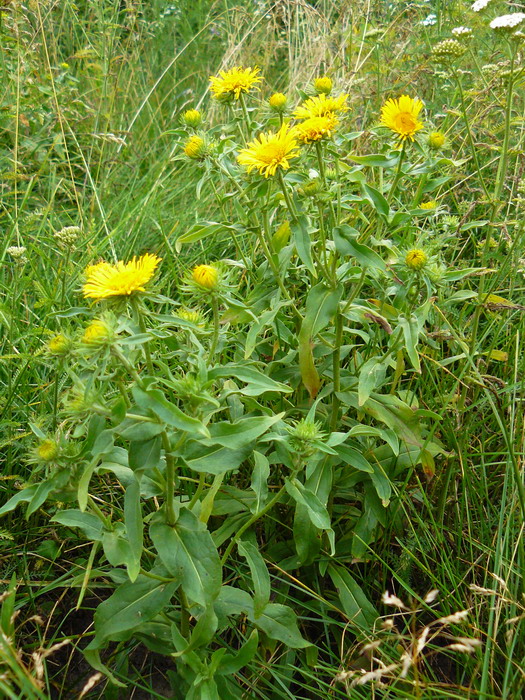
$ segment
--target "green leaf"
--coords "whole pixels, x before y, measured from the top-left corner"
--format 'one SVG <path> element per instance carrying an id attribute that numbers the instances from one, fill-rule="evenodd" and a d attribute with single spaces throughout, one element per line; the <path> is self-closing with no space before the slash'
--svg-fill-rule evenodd
<path id="1" fill-rule="evenodd" d="M 146 471 L 159 466 L 161 455 L 161 440 L 160 436 L 156 436 L 146 441 L 131 441 L 129 447 L 129 467 L 134 470 L 137 476 L 141 475 Z"/>
<path id="2" fill-rule="evenodd" d="M 273 416 L 261 416 L 244 418 L 234 423 L 220 422 L 212 424 L 209 429 L 211 436 L 207 439 L 201 440 L 201 444 L 208 445 L 220 445 L 233 449 L 238 449 L 246 446 L 250 444 L 264 433 L 273 425 L 282 419 L 285 413 L 283 412 Z"/>
<path id="3" fill-rule="evenodd" d="M 93 514 L 80 511 L 76 509 L 68 509 L 70 510 L 61 511 L 51 518 L 51 522 L 56 522 L 67 527 L 75 528 L 79 528 L 89 540 L 97 541 L 102 539 L 102 524 L 99 518 Z"/>
<path id="4" fill-rule="evenodd" d="M 239 234 L 239 227 L 230 226 L 225 224 L 214 222 L 205 222 L 195 224 L 187 231 L 178 237 L 175 243 L 175 248 L 178 253 L 184 244 L 194 243 L 219 232 L 231 230 Z"/>
<path id="5" fill-rule="evenodd" d="M 216 672 L 221 675 L 232 675 L 241 670 L 244 666 L 248 665 L 255 655 L 257 651 L 259 638 L 257 630 L 253 629 L 248 639 L 239 650 L 235 656 L 231 654 L 225 654 L 222 658 Z"/>
<path id="6" fill-rule="evenodd" d="M 364 267 L 370 267 L 381 270 L 386 270 L 386 265 L 382 258 L 373 250 L 364 244 L 359 243 L 357 239 L 359 232 L 346 224 L 343 224 L 334 228 L 333 233 L 334 243 L 339 254 L 343 256 L 353 256 Z"/>
<path id="7" fill-rule="evenodd" d="M 272 639 L 278 640 L 287 646 L 293 649 L 303 648 L 311 645 L 302 636 L 298 628 L 296 615 L 290 607 L 284 605 L 269 603 L 259 617 L 255 618 L 253 608 L 247 612 L 248 619 L 268 635 Z"/>
<path id="8" fill-rule="evenodd" d="M 348 445 L 341 444 L 335 448 L 338 454 L 345 463 L 361 471 L 372 474 L 374 471 L 373 467 L 363 455 L 356 449 Z"/>
<path id="9" fill-rule="evenodd" d="M 369 359 L 359 367 L 359 380 L 358 387 L 359 405 L 362 406 L 369 397 L 371 392 L 377 388 L 381 384 L 384 379 L 388 364 L 386 358 L 379 356 L 374 356 Z"/>
<path id="10" fill-rule="evenodd" d="M 377 190 L 366 183 L 362 183 L 362 188 L 363 194 L 370 203 L 377 213 L 387 218 L 390 210 L 388 202 L 382 194 Z"/>
<path id="11" fill-rule="evenodd" d="M 247 396 L 258 396 L 267 391 L 286 393 L 290 393 L 292 388 L 282 383 L 276 381 L 267 376 L 253 367 L 249 366 L 231 363 L 212 369 L 209 373 L 209 380 L 217 378 L 228 377 L 232 377 L 236 380 L 247 383 L 247 386 L 241 389 L 240 393 Z"/>
<path id="12" fill-rule="evenodd" d="M 127 567 L 129 576 L 131 581 L 137 580 L 140 570 L 140 566 L 143 547 L 143 523 L 140 498 L 140 485 L 138 481 L 134 479 L 126 488 L 124 503 L 124 519 L 127 537 L 132 557 L 132 561 L 128 563 Z"/>
<path id="13" fill-rule="evenodd" d="M 137 581 L 121 584 L 110 597 L 99 605 L 94 615 L 95 625 L 95 636 L 88 646 L 88 650 L 97 650 L 103 647 L 108 640 L 119 641 L 129 639 L 134 629 L 138 628 L 143 623 L 151 620 L 168 604 L 178 585 L 178 582 L 164 583 L 140 575 Z"/>
<path id="14" fill-rule="evenodd" d="M 256 493 L 256 498 L 251 508 L 252 513 L 258 513 L 265 505 L 268 495 L 268 490 L 267 483 L 270 473 L 270 468 L 268 459 L 262 454 L 254 450 L 253 454 L 255 465 L 252 473 L 251 488 Z"/>
<path id="15" fill-rule="evenodd" d="M 334 585 L 338 590 L 340 600 L 344 611 L 350 620 L 358 627 L 362 629 L 371 629 L 379 616 L 377 611 L 367 598 L 360 587 L 347 570 L 340 566 L 329 564 L 328 571 Z"/>
<path id="16" fill-rule="evenodd" d="M 286 489 L 290 496 L 299 503 L 306 507 L 309 516 L 313 524 L 320 529 L 326 530 L 331 529 L 331 523 L 329 514 L 325 507 L 314 493 L 308 489 L 296 479 L 285 479 L 285 485 Z"/>
<path id="17" fill-rule="evenodd" d="M 419 336 L 420 328 L 416 317 L 412 314 L 409 319 L 403 316 L 399 316 L 399 324 L 402 328 L 405 344 L 405 348 L 412 365 L 416 371 L 421 372 L 419 356 L 416 348 L 419 341 Z"/>
<path id="18" fill-rule="evenodd" d="M 212 605 L 208 606 L 198 618 L 197 622 L 192 630 L 189 643 L 186 648 L 171 655 L 174 657 L 183 656 L 194 649 L 205 646 L 212 640 L 218 626 L 218 620 Z"/>
<path id="19" fill-rule="evenodd" d="M 218 552 L 206 527 L 189 509 L 182 508 L 174 528 L 162 522 L 153 522 L 150 528 L 150 535 L 164 565 L 173 576 L 181 579 L 181 585 L 189 599 L 205 607 L 216 598 L 221 588 L 222 574 Z"/>
<path id="20" fill-rule="evenodd" d="M 192 433 L 196 432 L 206 437 L 210 436 L 207 428 L 197 419 L 186 415 L 176 406 L 167 400 L 161 390 L 157 389 L 151 389 L 145 390 L 135 385 L 132 390 L 133 396 L 138 406 L 144 410 L 152 411 L 159 419 L 168 425 L 176 428 L 180 430 Z"/>
<path id="21" fill-rule="evenodd" d="M 217 475 L 237 468 L 245 461 L 252 451 L 250 446 L 246 446 L 238 449 L 230 449 L 221 445 L 207 446 L 200 442 L 190 441 L 185 444 L 183 458 L 188 467 L 197 472 Z"/>
<path id="22" fill-rule="evenodd" d="M 297 253 L 300 259 L 314 278 L 317 278 L 317 271 L 313 262 L 311 250 L 311 243 L 308 220 L 305 215 L 300 215 L 296 220 L 292 220 L 290 224 L 290 228 L 292 232 Z"/>
<path id="23" fill-rule="evenodd" d="M 237 545 L 239 554 L 247 560 L 250 570 L 254 586 L 254 596 L 253 600 L 254 618 L 259 618 L 265 607 L 269 602 L 271 590 L 270 579 L 269 573 L 263 558 L 258 549 L 250 542 L 240 540 Z"/>
<path id="24" fill-rule="evenodd" d="M 337 310 L 342 293 L 342 286 L 335 289 L 326 286 L 322 283 L 320 283 L 310 289 L 306 302 L 306 307 L 305 316 L 301 328 L 308 327 L 309 335 L 313 338 L 330 323 Z"/>
<path id="25" fill-rule="evenodd" d="M 359 156 L 348 154 L 347 158 L 352 161 L 369 166 L 372 166 L 388 168 L 392 168 L 396 166 L 399 160 L 399 151 L 394 155 L 371 154 L 363 156 Z"/>

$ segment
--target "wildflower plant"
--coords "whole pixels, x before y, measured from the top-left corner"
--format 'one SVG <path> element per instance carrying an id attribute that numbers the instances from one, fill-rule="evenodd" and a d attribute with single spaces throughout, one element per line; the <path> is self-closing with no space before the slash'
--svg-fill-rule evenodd
<path id="1" fill-rule="evenodd" d="M 93 543 L 92 574 L 116 583 L 111 594 L 98 606 L 86 656 L 96 670 L 121 685 L 100 655 L 110 644 L 135 639 L 174 659 L 180 692 L 190 699 L 242 697 L 237 678 L 247 664 L 281 644 L 293 650 L 307 649 L 312 643 L 293 608 L 270 596 L 270 572 L 303 570 L 324 580 L 358 635 L 374 626 L 379 612 L 346 569 L 352 562 L 366 561 L 374 540 L 390 526 L 390 506 L 398 500 L 398 485 L 420 475 L 431 480 L 444 449 L 435 434 L 440 416 L 417 405 L 407 390 L 424 372 L 420 349 L 432 345 L 426 330 L 456 282 L 474 272 L 444 264 L 435 230 L 442 185 L 448 181 L 447 170 L 461 165 L 438 154 L 444 142 L 430 129 L 431 119 L 420 99 L 406 94 L 389 96 L 367 135 L 357 129 L 349 94 L 342 92 L 336 81 L 325 77 L 315 80 L 316 95 L 295 100 L 280 93 L 265 95 L 259 69 L 237 67 L 210 78 L 210 89 L 224 122 L 195 134 L 208 120 L 186 112 L 176 132 L 180 165 L 199 171 L 198 191 L 208 186 L 217 202 L 218 221 L 200 221 L 177 237 L 176 253 L 198 244 L 201 259 L 176 280 L 177 291 L 169 297 L 161 294 L 168 275 L 161 257 L 149 252 L 125 262 L 93 261 L 78 292 L 89 309 L 87 321 L 48 340 L 45 361 L 68 373 L 70 385 L 60 397 L 60 440 L 38 430 L 34 459 L 39 461 L 30 484 L 0 509 L 3 514 L 26 502 L 30 514 L 46 503 L 53 523 L 78 530 Z M 201 252 L 212 238 L 230 246 L 233 259 L 211 260 Z M 238 638 L 228 654 L 215 641 L 228 639 L 231 618 L 236 620 Z M 362 143 L 372 143 L 374 151 L 362 153 Z M 272 530 L 270 524 L 278 515 L 282 527 Z M 233 575 L 233 563 L 244 573 Z"/>

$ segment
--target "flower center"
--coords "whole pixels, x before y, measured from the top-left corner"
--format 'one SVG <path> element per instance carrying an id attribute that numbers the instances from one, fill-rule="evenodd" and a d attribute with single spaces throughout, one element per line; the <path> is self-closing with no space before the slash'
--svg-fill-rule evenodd
<path id="1" fill-rule="evenodd" d="M 269 164 L 282 162 L 286 155 L 286 149 L 283 145 L 277 144 L 267 144 L 264 148 L 259 155 L 260 160 Z"/>
<path id="2" fill-rule="evenodd" d="M 414 130 L 416 126 L 416 122 L 412 114 L 408 112 L 401 112 L 396 114 L 394 118 L 396 126 L 399 132 L 406 133 L 410 132 Z"/>

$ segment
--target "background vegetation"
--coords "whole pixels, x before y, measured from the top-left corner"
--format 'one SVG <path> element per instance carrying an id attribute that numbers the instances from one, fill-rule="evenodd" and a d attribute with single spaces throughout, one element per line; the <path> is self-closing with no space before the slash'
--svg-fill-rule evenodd
<path id="1" fill-rule="evenodd" d="M 303 650 L 270 643 L 237 679 L 247 698 L 375 697 L 518 698 L 525 688 L 524 600 L 523 517 L 517 478 L 523 459 L 523 284 L 524 158 L 523 43 L 517 52 L 511 85 L 515 101 L 508 111 L 509 59 L 507 44 L 488 27 L 488 18 L 520 8 L 520 3 L 492 2 L 488 14 L 470 12 L 470 2 L 423 2 L 263 0 L 164 1 L 6 0 L 0 5 L 1 69 L 0 150 L 0 328 L 0 430 L 2 502 L 28 481 L 32 469 L 27 460 L 35 440 L 30 425 L 54 427 L 58 398 L 68 386 L 68 377 L 45 359 L 44 344 L 72 321 L 86 264 L 103 257 L 125 259 L 148 250 L 163 257 L 163 295 L 175 294 L 180 280 L 197 261 L 237 257 L 232 242 L 210 239 L 178 250 L 175 241 L 197 221 L 217 219 L 219 206 L 208 184 L 195 193 L 202 171 L 180 157 L 180 113 L 193 106 L 203 109 L 208 127 L 222 120 L 220 108 L 207 94 L 208 78 L 226 65 L 260 65 L 266 95 L 279 89 L 299 101 L 298 92 L 319 75 L 329 73 L 338 89 L 350 93 L 352 131 L 362 131 L 354 152 L 370 154 L 381 106 L 387 98 L 405 93 L 421 97 L 434 128 L 447 134 L 446 155 L 457 164 L 444 169 L 433 193 L 448 221 L 448 230 L 439 217 L 426 219 L 419 233 L 423 245 L 427 232 L 449 267 L 482 268 L 483 273 L 464 278 L 454 290 L 442 323 L 429 325 L 420 350 L 421 378 L 409 373 L 401 384 L 407 400 L 440 416 L 436 437 L 444 448 L 433 470 L 409 469 L 397 483 L 388 519 L 359 555 L 343 560 L 354 581 L 381 616 L 390 618 L 393 608 L 382 603 L 384 590 L 394 592 L 409 608 L 390 638 L 378 623 L 357 631 L 352 623 L 355 588 L 342 590 L 317 570 L 304 580 L 268 561 L 273 590 L 295 610 L 302 634 L 314 645 Z M 112 644 L 106 660 L 128 689 L 119 690 L 100 677 L 88 688 L 93 671 L 80 653 L 92 636 L 93 611 L 114 586 L 103 574 L 92 587 L 83 574 L 92 567 L 90 543 L 49 519 L 55 510 L 45 505 L 26 519 L 22 509 L 7 513 L 1 522 L 1 578 L 6 594 L 3 599 L 0 686 L 7 697 L 77 697 L 84 687 L 87 697 L 178 697 L 174 661 L 145 648 L 137 638 Z M 469 609 L 469 617 L 453 629 L 456 636 L 477 638 L 483 643 L 467 656 L 439 652 L 439 638 L 410 683 L 400 677 L 381 688 L 365 685 L 349 690 L 350 671 L 369 668 L 372 653 L 386 665 L 399 661 L 399 647 L 406 648 L 431 618 L 425 595 L 439 589 L 438 609 L 442 617 Z M 468 53 L 450 70 L 432 60 L 432 47 L 458 25 L 472 26 L 475 35 Z M 68 255 L 54 234 L 67 226 L 79 226 L 82 233 Z M 248 578 L 246 562 L 236 555 L 232 576 Z M 380 647 L 363 651 L 363 642 L 380 642 Z M 27 249 L 19 256 L 7 251 L 15 246 Z"/>

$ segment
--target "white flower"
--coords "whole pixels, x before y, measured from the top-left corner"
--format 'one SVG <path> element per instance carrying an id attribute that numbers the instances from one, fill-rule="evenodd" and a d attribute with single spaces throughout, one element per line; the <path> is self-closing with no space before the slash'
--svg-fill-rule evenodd
<path id="1" fill-rule="evenodd" d="M 489 3 L 492 0 L 477 0 L 472 4 L 471 8 L 474 12 L 478 12 L 486 8 Z"/>
<path id="2" fill-rule="evenodd" d="M 456 38 L 465 37 L 470 36 L 472 33 L 472 29 L 467 27 L 461 26 L 452 29 L 451 32 Z"/>
<path id="3" fill-rule="evenodd" d="M 426 19 L 420 21 L 420 24 L 424 26 L 431 26 L 437 23 L 437 16 L 434 14 L 429 14 Z"/>
<path id="4" fill-rule="evenodd" d="M 10 255 L 15 258 L 20 258 L 24 255 L 26 251 L 26 247 L 22 246 L 11 246 L 6 249 L 6 252 Z"/>
<path id="5" fill-rule="evenodd" d="M 494 30 L 505 29 L 513 29 L 523 22 L 525 19 L 525 13 L 517 12 L 497 17 L 491 21 L 489 26 Z"/>

